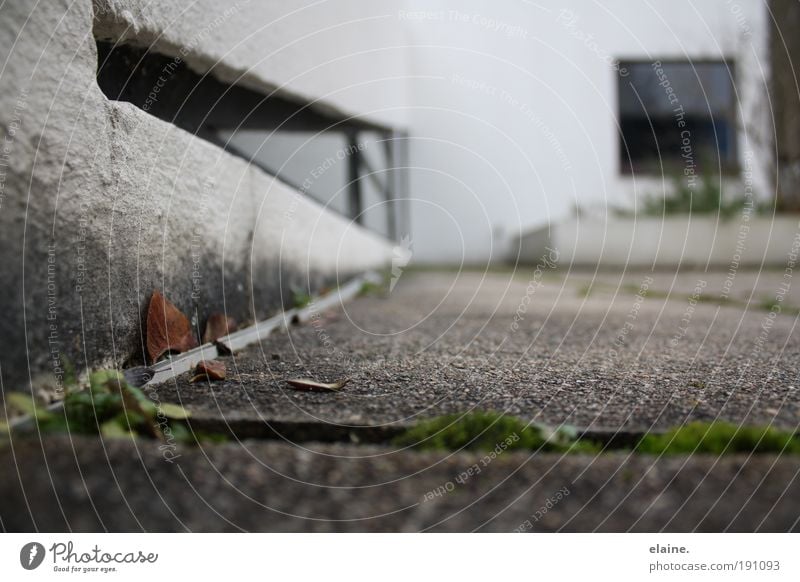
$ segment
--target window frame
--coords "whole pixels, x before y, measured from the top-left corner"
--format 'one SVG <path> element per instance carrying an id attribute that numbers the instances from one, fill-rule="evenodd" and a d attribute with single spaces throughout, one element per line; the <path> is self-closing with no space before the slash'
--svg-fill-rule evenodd
<path id="1" fill-rule="evenodd" d="M 714 58 L 681 58 L 675 57 L 647 59 L 646 58 L 618 58 L 619 71 L 630 70 L 630 66 L 639 65 L 652 66 L 656 61 L 664 65 L 690 65 L 697 75 L 695 65 L 725 64 L 731 84 L 733 101 L 725 117 L 733 130 L 731 146 L 730 162 L 717 155 L 715 162 L 715 174 L 724 177 L 735 177 L 741 174 L 739 138 L 739 106 L 736 63 L 732 57 Z M 637 168 L 629 156 L 629 149 L 622 131 L 621 96 L 621 75 L 617 71 L 615 87 L 615 95 L 618 174 L 623 177 L 641 176 L 645 177 L 662 176 L 669 171 L 670 164 L 673 160 L 662 155 L 659 160 L 659 167 L 649 167 L 646 163 Z M 652 116 L 647 118 L 652 132 Z M 677 130 L 677 121 L 674 126 Z M 703 173 L 701 168 L 698 174 Z M 694 163 L 698 163 L 697 157 Z"/>

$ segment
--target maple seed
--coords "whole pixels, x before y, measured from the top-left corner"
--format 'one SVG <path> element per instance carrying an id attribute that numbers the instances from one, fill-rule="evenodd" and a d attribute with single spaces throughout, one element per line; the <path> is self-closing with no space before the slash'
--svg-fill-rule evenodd
<path id="1" fill-rule="evenodd" d="M 171 352 L 179 353 L 187 351 L 198 345 L 189 320 L 179 309 L 165 298 L 158 290 L 154 290 L 149 304 L 147 316 L 147 350 L 150 360 L 153 364 L 166 353 Z"/>
<path id="2" fill-rule="evenodd" d="M 224 362 L 217 360 L 203 360 L 197 364 L 193 372 L 193 376 L 190 381 L 192 383 L 203 381 L 207 381 L 224 380 L 226 376 L 226 367 Z"/>
<path id="3" fill-rule="evenodd" d="M 301 378 L 299 379 L 290 379 L 286 381 L 292 388 L 303 391 L 337 391 L 344 387 L 350 380 L 349 377 L 333 383 L 324 383 L 318 382 L 312 379 Z"/>
<path id="4" fill-rule="evenodd" d="M 216 312 L 208 316 L 203 336 L 203 343 L 211 343 L 235 331 L 237 326 L 235 320 L 222 313 Z"/>

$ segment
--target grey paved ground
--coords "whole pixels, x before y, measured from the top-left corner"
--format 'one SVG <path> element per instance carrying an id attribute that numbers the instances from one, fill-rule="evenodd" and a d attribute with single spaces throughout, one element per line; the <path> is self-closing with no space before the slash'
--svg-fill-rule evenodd
<path id="1" fill-rule="evenodd" d="M 0 519 L 5 530 L 164 530 L 357 531 L 478 530 L 655 531 L 795 531 L 800 517 L 800 460 L 793 456 L 656 458 L 615 452 L 595 457 L 503 453 L 486 466 L 472 453 L 435 454 L 399 449 L 388 444 L 318 442 L 350 437 L 355 441 L 370 432 L 362 427 L 396 427 L 442 412 L 495 409 L 550 423 L 568 421 L 582 427 L 640 431 L 671 426 L 690 420 L 722 418 L 738 422 L 770 423 L 795 430 L 798 423 L 797 373 L 798 351 L 794 306 L 800 306 L 800 285 L 788 291 L 779 316 L 763 306 L 783 281 L 782 272 L 737 274 L 725 306 L 712 301 L 726 286 L 727 274 L 545 274 L 530 287 L 531 271 L 491 273 L 407 272 L 389 297 L 366 296 L 227 359 L 231 379 L 211 385 L 189 384 L 186 377 L 156 388 L 159 399 L 185 403 L 198 421 L 218 428 L 231 421 L 239 438 L 260 434 L 258 427 L 296 427 L 280 440 L 247 440 L 177 449 L 175 462 L 167 462 L 155 442 L 57 438 L 20 440 L 0 451 Z M 297 375 L 332 380 L 347 376 L 353 382 L 337 395 L 288 391 L 284 380 Z M 460 483 L 455 478 L 478 462 L 481 471 Z M 700 279 L 707 301 L 688 301 Z M 426 494 L 439 488 L 452 489 L 426 502 Z"/>
<path id="2" fill-rule="evenodd" d="M 184 401 L 196 414 L 232 419 L 308 421 L 359 426 L 409 423 L 426 416 L 474 409 L 494 409 L 550 423 L 566 421 L 582 427 L 641 430 L 667 427 L 693 419 L 770 423 L 794 430 L 800 422 L 797 375 L 800 349 L 793 306 L 800 306 L 800 284 L 790 291 L 782 313 L 773 318 L 760 304 L 774 294 L 782 280 L 782 272 L 738 273 L 727 305 L 689 301 L 698 280 L 706 281 L 703 295 L 708 299 L 718 295 L 725 284 L 726 274 L 660 274 L 544 275 L 541 287 L 529 286 L 530 272 L 512 273 L 410 273 L 401 279 L 389 298 L 363 297 L 337 312 L 322 314 L 320 320 L 278 335 L 229 359 L 230 381 L 209 386 L 188 385 L 186 377 L 158 389 L 161 398 Z M 349 376 L 353 382 L 340 394 L 305 394 L 286 389 L 285 378 L 307 375 L 327 381 Z M 636 293 L 652 277 L 644 298 Z M 743 305 L 749 294 L 754 295 L 749 307 Z M 588 297 L 584 289 L 595 280 Z"/>

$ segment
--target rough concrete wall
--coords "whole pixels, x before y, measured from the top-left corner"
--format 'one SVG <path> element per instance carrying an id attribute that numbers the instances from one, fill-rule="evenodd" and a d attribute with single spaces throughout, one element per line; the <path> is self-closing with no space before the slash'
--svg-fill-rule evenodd
<path id="1" fill-rule="evenodd" d="M 34 7 L 22 2 L 4 3 L 0 9 L 0 46 L 7 59 L 0 75 L 0 130 L 2 137 L 0 216 L 0 315 L 0 368 L 4 389 L 23 388 L 31 381 L 58 384 L 62 356 L 78 366 L 119 365 L 141 358 L 141 314 L 153 289 L 158 287 L 201 326 L 209 313 L 225 310 L 240 321 L 261 317 L 278 308 L 293 284 L 311 284 L 312 289 L 338 276 L 383 264 L 390 256 L 389 244 L 316 204 L 243 161 L 128 104 L 108 101 L 96 85 L 96 52 L 91 1 L 50 0 Z"/>

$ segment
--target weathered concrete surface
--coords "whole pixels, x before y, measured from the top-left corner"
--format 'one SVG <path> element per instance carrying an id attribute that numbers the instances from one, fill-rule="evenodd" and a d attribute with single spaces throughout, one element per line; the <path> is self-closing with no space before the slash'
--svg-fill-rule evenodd
<path id="1" fill-rule="evenodd" d="M 800 306 L 800 286 L 791 286 L 783 303 L 784 312 L 774 317 L 760 304 L 773 297 L 784 280 L 782 271 L 740 272 L 729 282 L 727 273 L 631 273 L 623 275 L 576 272 L 565 274 L 529 269 L 511 273 L 404 273 L 389 298 L 363 297 L 311 323 L 271 337 L 260 344 L 228 358 L 229 380 L 210 385 L 189 384 L 186 377 L 154 388 L 160 398 L 184 403 L 200 417 L 254 424 L 272 421 L 330 423 L 336 426 L 397 426 L 442 413 L 492 409 L 552 424 L 564 422 L 595 429 L 643 431 L 666 428 L 692 420 L 722 419 L 747 423 L 769 423 L 794 431 L 800 420 L 797 367 L 800 350 L 793 307 Z M 347 376 L 353 380 L 340 394 L 301 393 L 288 389 L 284 380 L 305 375 L 329 382 Z M 707 300 L 730 288 L 728 304 L 721 307 L 709 301 L 689 301 L 696 287 L 704 283 L 701 293 Z M 587 297 L 587 283 L 595 281 Z M 643 298 L 636 293 L 648 286 Z"/>
<path id="2" fill-rule="evenodd" d="M 413 531 L 617 531 L 797 531 L 800 514 L 800 462 L 797 458 L 765 456 L 666 458 L 612 454 L 599 457 L 544 455 L 504 452 L 483 467 L 481 455 L 399 452 L 390 447 L 306 444 L 301 446 L 250 441 L 182 450 L 174 462 L 166 462 L 154 443 L 60 438 L 45 442 L 49 474 L 44 470 L 41 444 L 35 440 L 15 442 L 16 459 L 26 459 L 15 466 L 10 448 L 0 450 L 0 523 L 5 531 Z M 481 472 L 459 483 L 458 477 L 478 462 Z M 440 497 L 428 493 L 440 488 L 449 491 Z"/>
<path id="3" fill-rule="evenodd" d="M 0 9 L 0 44 L 7 58 L 0 76 L 0 126 L 4 141 L 4 171 L 0 209 L 0 275 L 5 287 L 0 299 L 0 363 L 4 388 L 24 388 L 31 379 L 59 384 L 62 356 L 78 366 L 120 365 L 141 357 L 141 313 L 154 287 L 160 289 L 201 327 L 210 312 L 224 310 L 241 322 L 258 318 L 282 306 L 292 284 L 316 289 L 337 276 L 385 263 L 391 250 L 383 240 L 333 214 L 241 160 L 127 104 L 108 101 L 96 84 L 97 61 L 92 1 L 56 1 L 38 4 L 6 3 Z"/>

